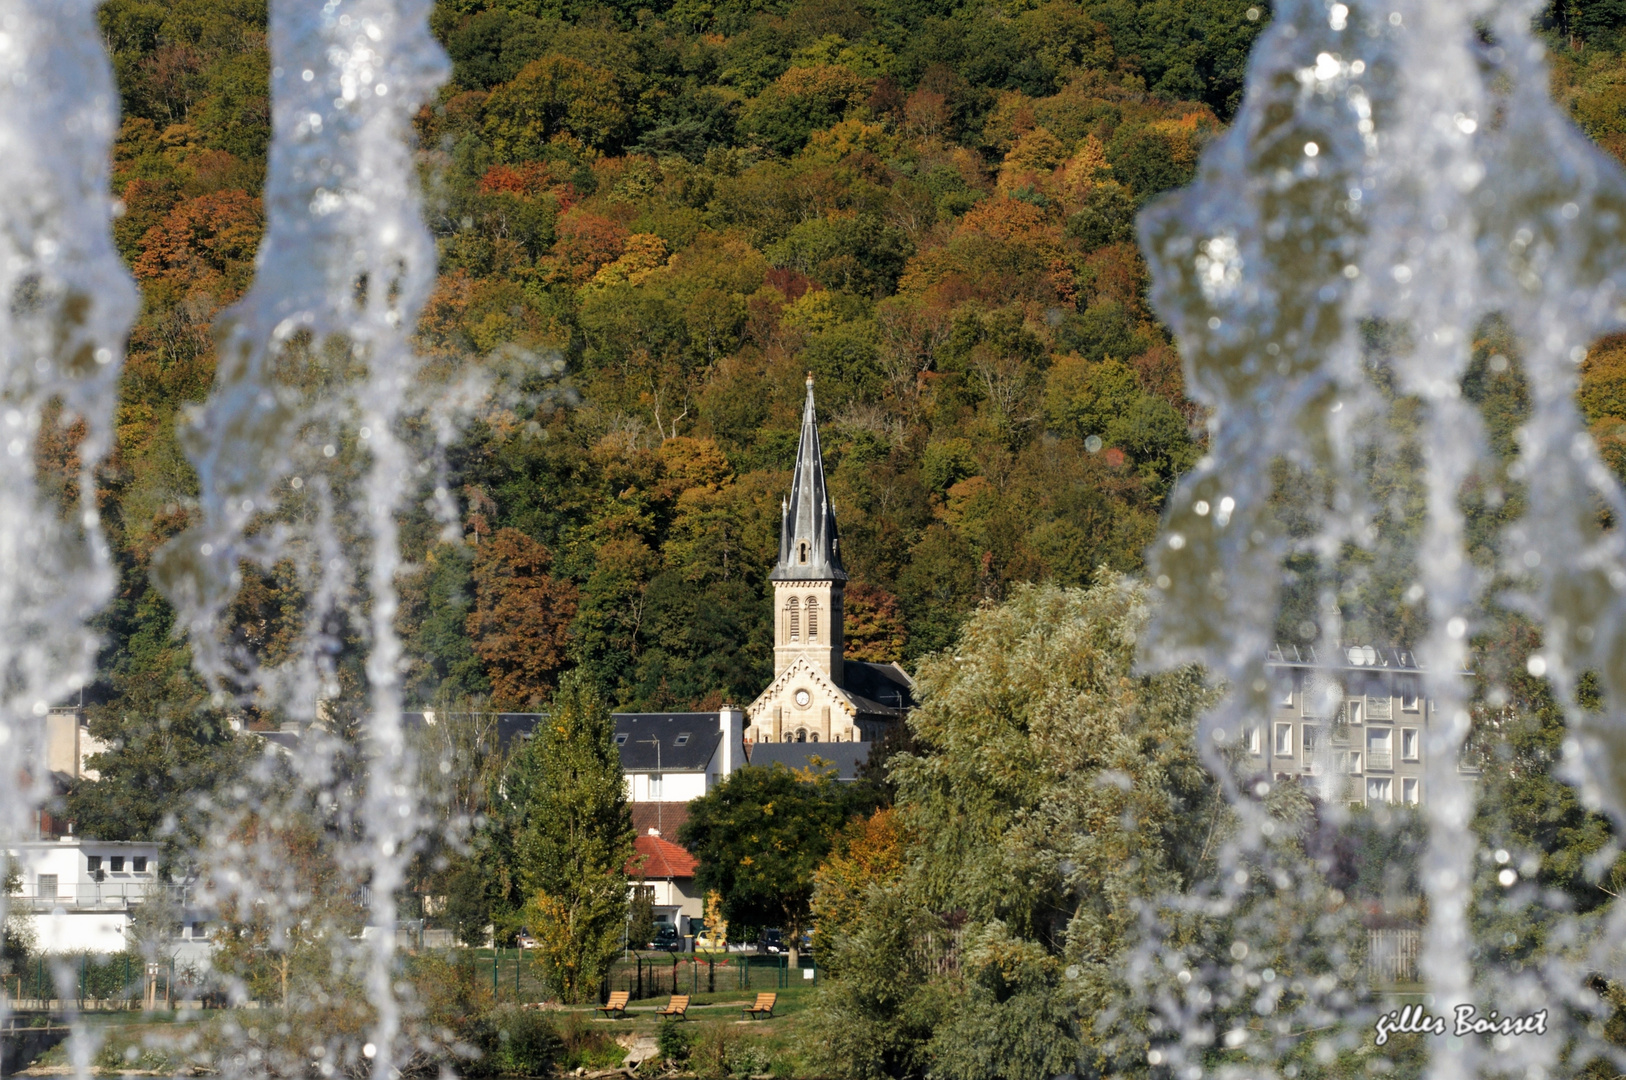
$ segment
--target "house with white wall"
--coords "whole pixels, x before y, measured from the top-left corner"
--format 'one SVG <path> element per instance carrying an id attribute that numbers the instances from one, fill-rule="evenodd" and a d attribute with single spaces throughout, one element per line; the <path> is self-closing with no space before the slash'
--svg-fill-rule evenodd
<path id="1" fill-rule="evenodd" d="M 623 768 L 628 801 L 634 803 L 672 803 L 685 804 L 708 793 L 726 777 L 747 763 L 743 738 L 745 715 L 743 710 L 727 705 L 716 712 L 655 713 L 615 713 L 615 740 Z"/>
<path id="2" fill-rule="evenodd" d="M 125 950 L 135 907 L 147 899 L 167 894 L 158 869 L 158 844 L 150 842 L 99 841 L 70 835 L 55 839 L 44 839 L 15 843 L 4 848 L 7 859 L 17 866 L 21 874 L 20 891 L 9 897 L 9 904 L 31 914 L 37 949 L 45 953 L 116 953 Z"/>

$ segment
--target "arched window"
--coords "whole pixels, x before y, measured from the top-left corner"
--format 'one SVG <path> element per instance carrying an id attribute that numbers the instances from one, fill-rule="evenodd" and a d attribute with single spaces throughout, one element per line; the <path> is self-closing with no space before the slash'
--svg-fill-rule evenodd
<path id="1" fill-rule="evenodd" d="M 808 733 L 805 729 L 798 729 L 796 733 L 796 741 L 799 743 L 806 742 Z"/>
<path id="2" fill-rule="evenodd" d="M 808 546 L 805 540 L 799 543 L 799 563 L 806 564 L 808 560 Z"/>
<path id="3" fill-rule="evenodd" d="M 786 603 L 788 640 L 794 642 L 799 640 L 799 627 L 800 623 L 799 610 L 799 600 L 792 596 Z"/>
<path id="4" fill-rule="evenodd" d="M 808 741 L 815 743 L 819 741 L 819 736 L 817 732 L 810 732 Z"/>
<path id="5" fill-rule="evenodd" d="M 807 627 L 808 639 L 811 643 L 817 639 L 818 631 L 818 600 L 814 597 L 808 597 L 807 602 Z"/>

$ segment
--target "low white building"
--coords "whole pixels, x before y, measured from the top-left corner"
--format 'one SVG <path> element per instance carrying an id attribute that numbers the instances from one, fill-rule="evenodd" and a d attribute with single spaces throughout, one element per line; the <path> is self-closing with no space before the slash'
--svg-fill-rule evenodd
<path id="1" fill-rule="evenodd" d="M 10 906 L 30 913 L 38 950 L 45 953 L 117 953 L 126 949 L 134 907 L 166 888 L 159 876 L 157 843 L 92 840 L 71 836 L 22 842 L 6 847 L 6 855 L 21 871 L 20 891 L 9 898 Z"/>

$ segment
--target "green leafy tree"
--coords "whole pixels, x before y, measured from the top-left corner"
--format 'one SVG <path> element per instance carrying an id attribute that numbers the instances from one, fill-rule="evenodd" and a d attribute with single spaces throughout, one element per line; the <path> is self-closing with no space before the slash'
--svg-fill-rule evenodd
<path id="1" fill-rule="evenodd" d="M 86 760 L 100 778 L 77 782 L 67 797 L 67 813 L 81 834 L 108 840 L 155 840 L 166 835 L 166 826 L 180 830 L 176 838 L 195 837 L 193 811 L 198 797 L 212 791 L 238 772 L 250 747 L 236 736 L 224 711 L 213 706 L 209 692 L 191 669 L 185 644 L 168 639 L 168 606 L 149 596 L 146 625 L 112 682 L 116 695 L 110 702 L 89 708 L 89 733 L 107 747 Z"/>
<path id="2" fill-rule="evenodd" d="M 873 808 L 877 794 L 866 785 L 848 784 L 835 780 L 828 769 L 806 776 L 781 767 L 747 767 L 736 772 L 689 806 L 689 817 L 679 832 L 679 841 L 697 858 L 696 886 L 705 891 L 717 890 L 723 901 L 723 914 L 731 925 L 784 929 L 795 958 L 802 931 L 809 929 L 814 875 L 839 832 L 852 817 Z"/>
<path id="3" fill-rule="evenodd" d="M 23 886 L 21 869 L 14 860 L 7 858 L 4 863 L 4 874 L 0 887 L 6 897 L 12 898 L 7 907 L 4 923 L 0 927 L 0 975 L 14 974 L 20 971 L 35 943 L 35 938 L 31 914 L 16 904 L 15 900 L 20 898 Z"/>
<path id="4" fill-rule="evenodd" d="M 521 916 L 538 940 L 538 953 L 552 984 L 566 1001 L 582 1001 L 595 994 L 622 944 L 628 904 L 626 863 L 633 853 L 633 830 L 618 751 L 613 742 L 614 722 L 598 691 L 583 674 L 566 675 L 529 741 L 514 756 L 505 779 L 504 827 L 510 836 L 516 875 L 525 900 Z"/>
<path id="5" fill-rule="evenodd" d="M 834 868 L 822 874 L 819 907 L 837 917 L 819 935 L 828 942 L 824 1024 L 835 1068 L 844 1075 L 1042 1078 L 1072 1070 L 1081 1056 L 1106 1069 L 1090 1048 L 1107 1037 L 1087 1021 L 1122 997 L 1122 961 L 1135 942 L 1139 905 L 1165 892 L 1184 888 L 1200 870 L 1194 824 L 1214 812 L 1216 795 L 1192 743 L 1196 717 L 1213 695 L 1194 669 L 1156 676 L 1133 675 L 1135 642 L 1146 617 L 1144 594 L 1121 578 L 1103 572 L 1089 588 L 1021 587 L 1007 603 L 977 611 L 950 650 L 924 660 L 917 675 L 920 706 L 909 721 L 916 745 L 890 758 L 889 776 L 897 791 L 892 818 L 902 852 L 884 855 L 886 844 L 868 841 L 861 875 Z M 840 1033 L 850 1023 L 866 1034 L 859 1041 Z M 841 858 L 860 858 L 851 841 Z"/>

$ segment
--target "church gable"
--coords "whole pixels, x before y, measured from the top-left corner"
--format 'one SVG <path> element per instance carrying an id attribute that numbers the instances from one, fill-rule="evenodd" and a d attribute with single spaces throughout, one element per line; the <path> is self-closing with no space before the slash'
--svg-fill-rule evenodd
<path id="1" fill-rule="evenodd" d="M 747 710 L 752 739 L 757 742 L 808 741 L 855 741 L 861 736 L 855 723 L 859 710 L 853 700 L 825 674 L 805 659 L 797 659 L 781 673 Z"/>

